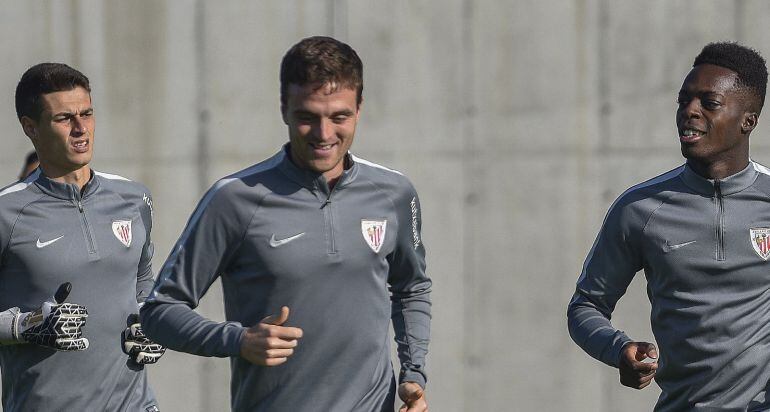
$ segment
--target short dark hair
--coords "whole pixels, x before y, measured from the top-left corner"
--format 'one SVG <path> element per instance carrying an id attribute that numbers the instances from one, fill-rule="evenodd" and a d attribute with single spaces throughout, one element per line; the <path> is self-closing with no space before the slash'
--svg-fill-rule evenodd
<path id="1" fill-rule="evenodd" d="M 726 68 L 737 73 L 737 86 L 748 89 L 758 99 L 756 111 L 760 112 L 763 106 L 765 98 L 768 75 L 765 59 L 755 50 L 734 42 L 717 42 L 706 45 L 694 60 L 693 67 L 703 64 L 712 64 Z"/>
<path id="2" fill-rule="evenodd" d="M 17 86 L 15 96 L 16 112 L 19 119 L 26 116 L 38 121 L 42 110 L 40 103 L 40 97 L 44 94 L 61 91 L 66 91 L 81 87 L 91 93 L 89 79 L 79 71 L 65 64 L 59 63 L 40 63 L 29 68 L 22 76 Z"/>
<path id="3" fill-rule="evenodd" d="M 290 83 L 302 86 L 310 84 L 317 84 L 321 86 L 325 84 L 332 84 L 338 87 L 351 88 L 357 92 L 357 104 L 361 104 L 363 85 L 363 65 L 357 53 L 348 45 L 333 38 L 322 36 L 315 36 L 303 39 L 289 49 L 282 59 L 280 73 L 280 87 L 281 101 L 282 105 L 287 105 L 287 93 Z"/>

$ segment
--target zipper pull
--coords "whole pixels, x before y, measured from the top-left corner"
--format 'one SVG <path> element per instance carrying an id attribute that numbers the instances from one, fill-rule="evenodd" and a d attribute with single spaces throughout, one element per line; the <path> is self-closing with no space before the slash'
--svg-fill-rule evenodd
<path id="1" fill-rule="evenodd" d="M 80 200 L 77 201 L 77 206 L 80 212 L 83 213 L 84 210 L 82 204 Z"/>

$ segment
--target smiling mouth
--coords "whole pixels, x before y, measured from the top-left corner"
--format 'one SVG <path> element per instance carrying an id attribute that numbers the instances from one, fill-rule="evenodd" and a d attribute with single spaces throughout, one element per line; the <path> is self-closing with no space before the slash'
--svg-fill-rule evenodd
<path id="1" fill-rule="evenodd" d="M 86 153 L 88 150 L 89 144 L 88 140 L 82 140 L 78 141 L 74 141 L 72 144 L 72 148 L 73 147 L 76 153 Z"/>
<path id="2" fill-rule="evenodd" d="M 696 129 L 690 128 L 684 128 L 680 133 L 680 142 L 685 143 L 693 143 L 701 139 L 705 132 Z"/>
<path id="3" fill-rule="evenodd" d="M 337 143 L 329 144 L 325 144 L 309 143 L 309 145 L 314 151 L 327 152 L 337 145 Z"/>

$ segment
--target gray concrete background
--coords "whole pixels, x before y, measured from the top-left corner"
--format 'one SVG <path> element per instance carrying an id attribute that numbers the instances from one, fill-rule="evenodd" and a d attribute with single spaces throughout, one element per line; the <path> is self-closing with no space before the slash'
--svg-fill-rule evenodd
<path id="1" fill-rule="evenodd" d="M 430 272 L 434 280 L 434 317 L 429 368 L 428 396 L 432 411 L 649 411 L 659 392 L 656 386 L 639 392 L 619 386 L 616 371 L 588 357 L 568 338 L 564 312 L 582 263 L 609 205 L 625 188 L 681 164 L 674 122 L 676 92 L 694 57 L 709 40 L 740 40 L 770 57 L 770 32 L 765 27 L 770 5 L 767 1 L 576 0 L 290 1 L 115 0 L 1 1 L 0 17 L 0 129 L 5 130 L 0 159 L 0 178 L 12 182 L 30 145 L 14 116 L 13 92 L 24 69 L 41 61 L 64 61 L 82 70 L 92 81 L 97 120 L 95 168 L 144 182 L 155 192 L 155 268 L 159 268 L 204 189 L 217 178 L 268 157 L 287 139 L 278 104 L 278 68 L 283 52 L 305 35 L 333 35 L 351 44 L 361 54 L 365 69 L 364 106 L 354 153 L 407 173 L 420 191 Z M 229 404 L 229 361 L 169 353 L 149 371 L 163 411 L 225 411 Z M 617 309 L 614 324 L 639 340 L 652 339 L 643 277 L 638 276 Z M 769 128 L 762 119 L 752 138 L 754 159 L 770 164 Z M 201 303 L 200 311 L 213 319 L 223 319 L 220 287 L 215 285 Z"/>

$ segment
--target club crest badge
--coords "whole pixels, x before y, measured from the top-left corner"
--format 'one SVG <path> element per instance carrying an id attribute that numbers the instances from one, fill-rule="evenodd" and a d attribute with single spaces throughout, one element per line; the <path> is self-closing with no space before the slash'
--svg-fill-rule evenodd
<path id="1" fill-rule="evenodd" d="M 112 230 L 117 239 L 123 244 L 129 248 L 132 240 L 131 221 L 129 220 L 121 220 L 119 221 L 112 221 Z"/>
<path id="2" fill-rule="evenodd" d="M 362 234 L 366 242 L 375 253 L 379 252 L 382 246 L 385 237 L 387 220 L 362 220 L 361 223 Z"/>
<path id="3" fill-rule="evenodd" d="M 770 257 L 770 228 L 750 228 L 750 237 L 753 248 L 758 255 L 764 260 L 768 260 Z"/>

